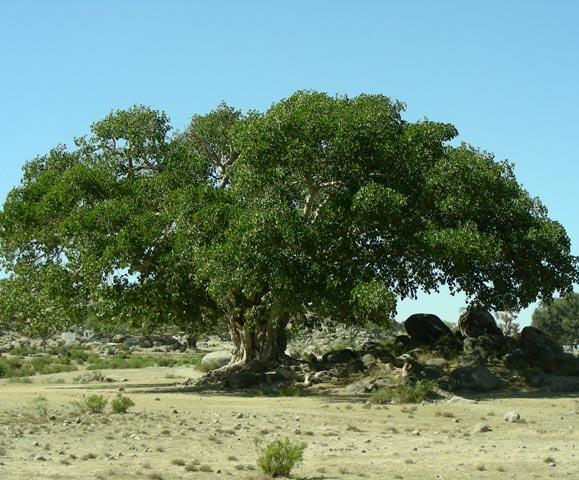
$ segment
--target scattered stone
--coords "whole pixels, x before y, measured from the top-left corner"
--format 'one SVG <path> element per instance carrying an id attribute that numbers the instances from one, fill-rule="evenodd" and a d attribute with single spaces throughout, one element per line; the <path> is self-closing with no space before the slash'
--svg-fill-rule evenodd
<path id="1" fill-rule="evenodd" d="M 473 430 L 473 433 L 485 433 L 490 432 L 493 430 L 492 429 L 489 425 L 482 423 L 480 423 L 476 425 Z"/>
<path id="2" fill-rule="evenodd" d="M 367 353 L 361 357 L 361 360 L 365 367 L 368 368 L 373 366 L 377 363 L 377 359 L 376 358 L 373 354 L 369 353 Z"/>
<path id="3" fill-rule="evenodd" d="M 504 420 L 510 423 L 515 423 L 519 422 L 521 418 L 519 413 L 515 411 L 509 411 L 511 412 L 507 412 L 504 416 Z"/>

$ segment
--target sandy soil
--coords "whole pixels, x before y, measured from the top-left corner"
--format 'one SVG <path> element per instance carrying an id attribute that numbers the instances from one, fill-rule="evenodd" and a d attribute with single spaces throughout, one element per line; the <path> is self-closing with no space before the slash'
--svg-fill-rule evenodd
<path id="1" fill-rule="evenodd" d="M 254 397 L 226 392 L 200 394 L 144 393 L 143 386 L 168 385 L 199 374 L 194 368 L 150 368 L 146 369 L 103 371 L 107 375 L 127 382 L 106 384 L 77 384 L 73 379 L 79 372 L 37 377 L 31 385 L 0 381 L 0 480 L 32 479 L 243 479 L 258 478 L 254 437 L 270 440 L 287 437 L 308 443 L 303 464 L 295 470 L 294 477 L 308 480 L 365 478 L 374 479 L 537 479 L 554 478 L 579 479 L 579 402 L 576 396 L 545 398 L 512 398 L 444 401 L 417 406 L 397 405 L 367 407 L 364 398 L 330 394 L 301 397 Z M 121 386 L 136 405 L 126 414 L 80 415 L 74 412 L 72 402 L 94 392 L 113 398 Z M 48 400 L 48 416 L 43 416 L 34 405 L 34 398 L 40 395 Z M 507 423 L 502 416 L 511 410 L 519 412 L 523 422 Z M 478 424 L 487 424 L 493 431 L 481 433 L 475 431 Z"/>

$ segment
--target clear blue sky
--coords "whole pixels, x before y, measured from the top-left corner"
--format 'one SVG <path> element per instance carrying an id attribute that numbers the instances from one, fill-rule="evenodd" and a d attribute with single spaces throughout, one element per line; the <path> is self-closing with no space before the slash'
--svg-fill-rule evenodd
<path id="1" fill-rule="evenodd" d="M 19 182 L 22 163 L 60 143 L 71 144 L 74 137 L 86 133 L 90 124 L 114 109 L 141 103 L 167 112 L 176 128 L 184 128 L 192 114 L 206 112 L 223 100 L 237 107 L 261 109 L 299 89 L 314 89 L 336 94 L 381 93 L 407 103 L 406 119 L 426 118 L 455 123 L 461 139 L 515 162 L 517 177 L 531 194 L 541 197 L 553 217 L 564 224 L 572 240 L 574 253 L 579 254 L 579 153 L 579 1 L 543 1 L 351 1 L 329 0 L 256 1 L 36 0 L 2 0 L 0 6 L 0 200 Z M 442 294 L 399 305 L 399 319 L 418 311 L 431 311 L 448 320 L 456 320 L 463 299 Z M 529 309 L 521 314 L 522 324 L 530 321 Z"/>

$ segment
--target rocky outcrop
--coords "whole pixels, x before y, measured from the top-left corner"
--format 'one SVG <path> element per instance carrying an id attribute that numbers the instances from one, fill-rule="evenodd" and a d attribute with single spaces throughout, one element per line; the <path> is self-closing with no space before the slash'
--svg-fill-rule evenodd
<path id="1" fill-rule="evenodd" d="M 503 336 L 502 330 L 498 327 L 494 318 L 487 310 L 481 307 L 470 307 L 459 317 L 458 324 L 459 330 L 464 337 L 468 337 L 477 338 L 483 335 L 499 336 Z"/>
<path id="2" fill-rule="evenodd" d="M 412 342 L 418 345 L 431 345 L 435 343 L 443 337 L 447 337 L 452 336 L 452 332 L 448 326 L 437 316 L 432 314 L 418 313 L 410 316 L 404 323 L 405 328 Z"/>
<path id="3" fill-rule="evenodd" d="M 449 377 L 448 386 L 451 391 L 469 390 L 477 392 L 488 392 L 496 390 L 502 387 L 504 383 L 502 379 L 490 372 L 486 366 L 479 365 L 471 367 L 459 367 L 452 371 Z"/>

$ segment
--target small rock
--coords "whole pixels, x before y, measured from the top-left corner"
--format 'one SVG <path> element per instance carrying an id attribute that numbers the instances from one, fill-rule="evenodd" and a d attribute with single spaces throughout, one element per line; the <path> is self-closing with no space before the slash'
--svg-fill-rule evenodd
<path id="1" fill-rule="evenodd" d="M 370 353 L 367 353 L 361 357 L 361 360 L 365 367 L 367 368 L 371 367 L 375 365 L 377 361 L 375 356 Z"/>
<path id="2" fill-rule="evenodd" d="M 473 433 L 483 433 L 490 432 L 493 430 L 492 429 L 489 425 L 482 423 L 480 423 L 476 425 L 473 430 Z"/>
<path id="3" fill-rule="evenodd" d="M 504 416 L 504 420 L 510 423 L 514 423 L 519 422 L 521 418 L 519 413 L 515 411 L 509 411 L 511 412 L 507 412 Z"/>

